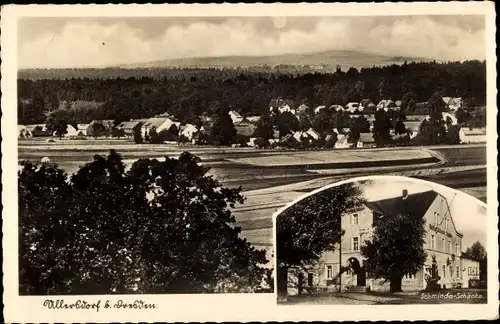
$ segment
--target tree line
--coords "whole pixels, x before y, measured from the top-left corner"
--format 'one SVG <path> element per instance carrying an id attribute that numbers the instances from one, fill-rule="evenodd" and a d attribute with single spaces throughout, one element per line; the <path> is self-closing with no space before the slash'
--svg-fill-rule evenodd
<path id="1" fill-rule="evenodd" d="M 32 80 L 18 79 L 18 124 L 42 123 L 46 117 L 46 112 L 51 111 L 67 118 L 69 123 L 87 123 L 95 119 L 113 119 L 119 121 L 149 117 L 167 112 L 182 121 L 188 121 L 200 116 L 216 114 L 221 110 L 234 109 L 244 116 L 268 114 L 270 99 L 281 98 L 292 100 L 296 106 L 304 103 L 312 107 L 320 105 L 345 104 L 367 98 L 376 103 L 383 99 L 402 100 L 410 110 L 414 103 L 427 101 L 436 91 L 444 96 L 470 98 L 477 105 L 484 105 L 486 98 L 486 64 L 483 60 L 445 63 L 429 62 L 357 69 L 352 67 L 345 72 L 339 68 L 333 71 L 298 74 L 288 73 L 242 71 L 231 69 L 166 69 L 161 77 L 94 78 L 44 79 Z M 75 107 L 65 103 L 86 102 L 92 103 Z"/>

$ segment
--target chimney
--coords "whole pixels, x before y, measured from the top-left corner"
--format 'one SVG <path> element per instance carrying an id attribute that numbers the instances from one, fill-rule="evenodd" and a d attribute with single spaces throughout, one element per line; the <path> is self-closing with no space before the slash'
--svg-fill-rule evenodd
<path id="1" fill-rule="evenodd" d="M 407 189 L 403 189 L 402 192 L 402 199 L 406 199 L 408 196 L 408 191 Z"/>

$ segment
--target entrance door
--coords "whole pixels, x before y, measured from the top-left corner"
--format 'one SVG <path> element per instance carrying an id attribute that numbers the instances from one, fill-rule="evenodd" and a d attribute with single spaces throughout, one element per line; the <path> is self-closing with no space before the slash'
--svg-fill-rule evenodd
<path id="1" fill-rule="evenodd" d="M 366 269 L 365 271 L 364 267 L 360 267 L 357 274 L 357 286 L 366 286 Z"/>
<path id="2" fill-rule="evenodd" d="M 308 282 L 308 286 L 311 287 L 313 286 L 313 275 L 312 273 L 308 273 L 308 280 L 307 278 Z"/>

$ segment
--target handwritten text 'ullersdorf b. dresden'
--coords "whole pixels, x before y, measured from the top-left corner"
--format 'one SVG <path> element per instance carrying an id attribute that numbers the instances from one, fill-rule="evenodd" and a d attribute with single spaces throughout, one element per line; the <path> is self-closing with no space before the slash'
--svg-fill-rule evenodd
<path id="1" fill-rule="evenodd" d="M 133 302 L 126 302 L 122 300 L 119 300 L 112 304 L 108 299 L 104 303 L 100 300 L 94 302 L 90 302 L 83 300 L 78 300 L 75 302 L 67 303 L 62 299 L 56 300 L 52 300 L 48 299 L 44 301 L 43 306 L 53 310 L 62 309 L 73 309 L 96 310 L 98 313 L 102 305 L 103 309 L 152 309 L 156 308 L 156 304 L 148 304 L 141 300 L 137 300 Z"/>

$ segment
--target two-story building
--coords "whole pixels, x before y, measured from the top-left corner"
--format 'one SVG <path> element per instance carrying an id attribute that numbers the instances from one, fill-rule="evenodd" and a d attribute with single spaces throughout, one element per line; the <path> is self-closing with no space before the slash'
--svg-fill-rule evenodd
<path id="1" fill-rule="evenodd" d="M 400 213 L 408 213 L 416 217 L 423 217 L 426 222 L 426 231 L 424 248 L 427 254 L 427 258 L 421 271 L 414 275 L 404 275 L 402 282 L 402 291 L 413 291 L 426 289 L 426 278 L 436 278 L 441 286 L 447 288 L 457 287 L 458 283 L 465 288 L 469 286 L 469 279 L 476 279 L 479 275 L 479 263 L 461 257 L 463 235 L 456 230 L 447 199 L 434 190 L 409 194 L 407 190 L 403 190 L 402 195 L 382 200 L 367 202 L 356 210 L 351 210 L 342 216 L 341 226 L 344 232 L 341 244 L 333 251 L 326 251 L 315 265 L 306 267 L 304 273 L 290 273 L 287 281 L 297 283 L 300 279 L 305 287 L 328 291 L 347 290 L 357 287 L 363 290 L 382 291 L 389 291 L 390 284 L 382 279 L 374 279 L 364 270 L 361 249 L 362 244 L 371 239 L 377 222 L 383 222 L 386 217 L 391 217 Z M 297 293 L 296 285 L 288 284 L 288 294 L 293 295 Z"/>

